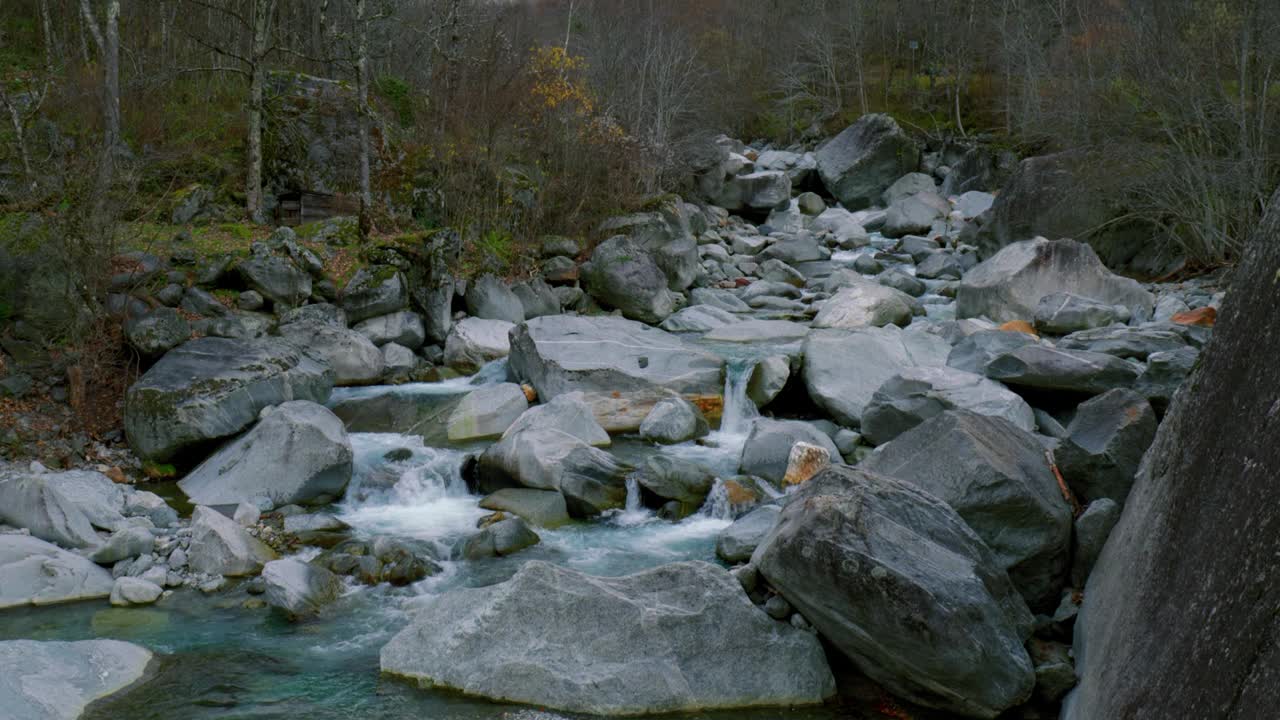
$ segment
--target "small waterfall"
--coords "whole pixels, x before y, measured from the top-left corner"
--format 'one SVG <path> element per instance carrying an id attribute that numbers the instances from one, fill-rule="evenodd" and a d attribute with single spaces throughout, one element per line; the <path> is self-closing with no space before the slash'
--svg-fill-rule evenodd
<path id="1" fill-rule="evenodd" d="M 726 489 L 722 479 L 716 478 L 711 490 L 699 511 L 698 514 L 712 519 L 730 521 L 734 519 L 733 509 Z"/>
<path id="2" fill-rule="evenodd" d="M 642 512 L 642 507 L 638 480 L 634 475 L 630 475 L 625 479 L 626 491 L 626 496 L 624 509 L 627 514 Z"/>
<path id="3" fill-rule="evenodd" d="M 723 403 L 723 412 L 720 427 L 720 432 L 731 435 L 744 434 L 747 430 L 751 420 L 759 414 L 757 408 L 747 395 L 747 389 L 750 379 L 758 361 L 733 359 L 726 363 L 726 376 Z"/>

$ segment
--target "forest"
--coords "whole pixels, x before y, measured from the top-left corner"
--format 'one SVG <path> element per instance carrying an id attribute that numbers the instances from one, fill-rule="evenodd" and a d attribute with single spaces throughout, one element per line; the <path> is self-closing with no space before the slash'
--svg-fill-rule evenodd
<path id="1" fill-rule="evenodd" d="M 1280 460 L 1280 272 L 1280 1 L 1252 0 L 0 0 L 0 716 L 19 720 L 416 719 L 679 717 L 701 720 L 1248 720 L 1275 715 L 1280 536 L 1274 480 Z"/>

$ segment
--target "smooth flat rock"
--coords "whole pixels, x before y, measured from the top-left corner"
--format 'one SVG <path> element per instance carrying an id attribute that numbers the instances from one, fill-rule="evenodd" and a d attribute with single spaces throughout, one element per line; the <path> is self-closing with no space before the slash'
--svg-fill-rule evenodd
<path id="1" fill-rule="evenodd" d="M 1041 345 L 1026 345 L 993 359 L 984 369 L 987 377 L 1016 387 L 1094 395 L 1100 394 L 1114 388 L 1130 386 L 1141 372 L 1137 367 L 1111 355 L 1082 351 L 1065 350 Z"/>
<path id="2" fill-rule="evenodd" d="M 281 339 L 238 340 L 208 337 L 192 340 L 167 353 L 128 390 L 125 401 L 125 428 L 131 448 L 144 458 L 162 463 L 206 443 L 232 436 L 253 424 L 262 408 L 295 399 L 325 403 L 333 386 L 333 372 Z"/>
<path id="3" fill-rule="evenodd" d="M 46 605 L 73 601 L 109 597 L 113 586 L 111 572 L 76 554 L 34 537 L 15 534 L 0 535 L 0 609 L 26 605 Z"/>
<path id="4" fill-rule="evenodd" d="M 6 720 L 77 720 L 90 703 L 118 692 L 142 680 L 153 657 L 149 650 L 131 643 L 114 640 L 99 639 L 74 642 L 12 640 L 0 642 L 0 708 Z"/>
<path id="5" fill-rule="evenodd" d="M 810 397 L 840 423 L 855 428 L 860 425 L 862 415 L 875 392 L 886 381 L 906 367 L 944 365 L 952 347 L 944 339 L 926 331 L 889 326 L 882 328 L 865 328 L 853 331 L 835 330 L 822 330 L 811 332 L 803 346 L 804 361 L 803 378 Z"/>
<path id="6" fill-rule="evenodd" d="M 834 682 L 816 637 L 770 619 L 749 602 L 737 580 L 721 568 L 703 562 L 681 562 L 617 578 L 594 577 L 536 560 L 524 565 L 511 580 L 491 587 L 454 590 L 422 602 L 416 621 L 390 641 L 381 654 L 382 671 L 486 698 L 591 714 L 623 715 L 753 707 L 817 704 L 834 694 Z"/>
<path id="7" fill-rule="evenodd" d="M 462 398 L 449 417 L 448 421 L 447 434 L 450 441 L 459 442 L 500 436 L 529 408 L 528 401 L 521 386 L 513 383 L 500 383 L 479 387 Z"/>
<path id="8" fill-rule="evenodd" d="M 861 432 L 873 445 L 883 444 L 932 417 L 950 409 L 962 409 L 982 415 L 1001 417 L 1028 433 L 1035 430 L 1035 418 L 1032 409 L 1021 397 L 1004 386 L 981 375 L 943 366 L 908 368 L 890 378 L 875 392 L 862 417 Z"/>
<path id="9" fill-rule="evenodd" d="M 526 488 L 504 488 L 487 496 L 480 501 L 480 507 L 490 510 L 508 512 L 539 526 L 553 528 L 570 522 L 564 497 L 557 491 Z"/>
<path id="10" fill-rule="evenodd" d="M 531 384 L 544 401 L 577 390 L 611 392 L 663 388 L 686 394 L 720 395 L 723 390 L 723 358 L 662 330 L 621 318 L 556 315 L 540 317 L 518 325 L 512 333 L 510 364 L 513 371 L 520 379 Z"/>

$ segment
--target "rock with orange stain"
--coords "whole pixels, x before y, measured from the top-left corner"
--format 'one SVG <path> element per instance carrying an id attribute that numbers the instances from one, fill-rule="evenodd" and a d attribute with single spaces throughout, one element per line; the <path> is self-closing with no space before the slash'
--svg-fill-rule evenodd
<path id="1" fill-rule="evenodd" d="M 1207 327 L 1211 327 L 1215 325 L 1217 312 L 1213 307 L 1203 307 L 1191 311 L 1174 314 L 1171 319 L 1174 324 Z"/>
<path id="2" fill-rule="evenodd" d="M 1034 327 L 1030 322 L 1023 320 L 1011 320 L 1000 325 L 999 330 L 1010 332 L 1019 332 L 1030 335 L 1034 337 L 1039 337 Z"/>
<path id="3" fill-rule="evenodd" d="M 816 445 L 804 442 L 797 442 L 792 446 L 789 456 L 787 468 L 783 480 L 784 487 L 803 484 L 820 471 L 831 464 L 831 455 L 827 449 Z"/>
<path id="4" fill-rule="evenodd" d="M 737 480 L 731 479 L 727 479 L 722 482 L 726 495 L 726 497 L 732 507 L 738 507 L 750 505 L 758 501 L 760 497 L 757 489 L 753 487 L 749 487 L 745 484 Z"/>
<path id="5" fill-rule="evenodd" d="M 525 396 L 528 403 L 536 403 L 538 398 L 536 390 L 530 385 L 522 383 L 521 388 Z"/>
<path id="6" fill-rule="evenodd" d="M 119 466 L 114 466 L 107 469 L 104 474 L 115 483 L 120 484 L 126 484 L 129 482 L 122 470 Z"/>

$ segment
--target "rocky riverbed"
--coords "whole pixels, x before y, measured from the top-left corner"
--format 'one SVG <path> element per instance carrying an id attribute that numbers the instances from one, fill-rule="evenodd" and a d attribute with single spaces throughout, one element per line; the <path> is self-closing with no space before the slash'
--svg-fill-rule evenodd
<path id="1" fill-rule="evenodd" d="M 129 320 L 129 340 L 154 360 L 126 396 L 125 433 L 139 460 L 176 467 L 178 483 L 132 486 L 93 469 L 55 472 L 37 464 L 0 468 L 0 662 L 39 686 L 53 671 L 12 658 L 68 656 L 121 674 L 119 684 L 77 674 L 57 678 L 85 700 L 46 706 L 23 685 L 0 683 L 0 703 L 32 718 L 78 717 L 84 704 L 132 685 L 88 710 L 88 717 L 214 717 L 227 708 L 262 717 L 559 717 L 563 714 L 729 713 L 723 717 L 1052 717 L 1075 682 L 1070 632 L 1093 562 L 1118 518 L 1163 414 L 1206 343 L 1224 294 L 1215 277 L 1151 285 L 1111 273 L 1087 244 L 1064 238 L 998 237 L 1019 208 L 974 186 L 988 177 L 939 165 L 884 116 L 869 116 L 815 152 L 761 151 L 723 137 L 713 145 L 689 195 L 606 223 L 591 251 L 569 238 L 546 239 L 543 276 L 512 284 L 488 275 L 464 283 L 448 271 L 456 237 L 438 236 L 360 272 L 340 291 L 327 285 L 317 260 L 282 228 L 236 267 L 201 269 L 206 283 L 164 285 L 164 298 Z M 243 287 L 237 309 L 211 300 L 210 288 Z M 53 641 L 123 640 L 109 649 Z M 167 260 L 143 258 L 159 278 Z"/>

